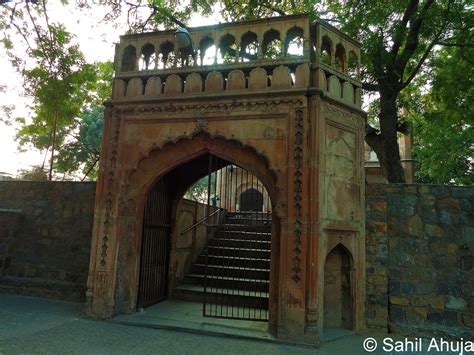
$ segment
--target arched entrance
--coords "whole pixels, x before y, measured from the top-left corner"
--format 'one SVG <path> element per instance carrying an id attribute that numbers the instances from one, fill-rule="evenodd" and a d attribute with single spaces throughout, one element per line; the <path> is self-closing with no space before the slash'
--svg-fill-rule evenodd
<path id="1" fill-rule="evenodd" d="M 238 210 L 234 197 L 238 182 L 237 171 L 244 172 L 249 181 L 269 196 L 261 181 L 251 172 L 227 160 L 207 152 L 203 152 L 193 159 L 175 168 L 156 180 L 149 190 L 144 207 L 137 302 L 137 308 L 145 307 L 169 298 L 203 303 L 203 315 L 211 317 L 269 321 L 270 276 L 272 229 L 271 207 L 264 212 L 249 214 Z M 200 189 L 193 202 L 183 198 L 195 187 L 206 190 L 204 195 Z M 259 192 L 262 197 L 258 205 L 263 206 L 263 194 Z M 190 204 L 194 204 L 193 210 L 188 208 Z"/>
<path id="2" fill-rule="evenodd" d="M 240 194 L 240 209 L 243 211 L 253 211 L 255 212 L 262 211 L 263 205 L 263 194 L 255 188 L 249 188 Z"/>
<path id="3" fill-rule="evenodd" d="M 352 316 L 353 312 L 352 307 L 352 277 L 351 272 L 352 258 L 346 248 L 340 244 L 334 247 L 327 256 L 324 268 L 324 321 L 323 319 L 324 328 L 353 329 L 353 323 Z"/>

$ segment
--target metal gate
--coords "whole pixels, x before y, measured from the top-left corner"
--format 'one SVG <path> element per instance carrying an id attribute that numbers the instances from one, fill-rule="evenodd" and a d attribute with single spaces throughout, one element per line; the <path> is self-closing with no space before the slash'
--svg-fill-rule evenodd
<path id="1" fill-rule="evenodd" d="M 219 217 L 214 224 L 208 224 L 208 237 L 205 249 L 205 267 L 203 315 L 207 317 L 268 321 L 269 284 L 270 272 L 271 218 L 271 205 L 269 196 L 263 184 L 249 171 L 214 156 L 210 155 L 209 162 L 207 203 L 208 207 L 207 216 L 218 213 Z M 240 206 L 242 193 L 245 197 L 245 206 Z"/>
<path id="2" fill-rule="evenodd" d="M 145 307 L 164 300 L 167 296 L 168 263 L 169 257 L 170 235 L 170 200 L 164 178 L 162 178 L 155 183 L 148 195 L 144 211 L 143 231 L 142 236 L 139 288 L 137 307 Z"/>

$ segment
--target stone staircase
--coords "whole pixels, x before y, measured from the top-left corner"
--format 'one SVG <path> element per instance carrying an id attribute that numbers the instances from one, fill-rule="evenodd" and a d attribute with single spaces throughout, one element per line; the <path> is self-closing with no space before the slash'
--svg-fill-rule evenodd
<path id="1" fill-rule="evenodd" d="M 234 212 L 227 214 L 223 224 L 216 226 L 214 235 L 209 239 L 208 244 L 191 268 L 183 283 L 173 289 L 173 298 L 178 299 L 199 302 L 203 302 L 207 259 L 206 304 L 214 306 L 218 313 L 218 307 L 225 312 L 235 314 L 233 309 L 248 309 L 260 314 L 267 313 L 268 308 L 270 267 L 271 223 L 271 214 L 256 212 Z"/>

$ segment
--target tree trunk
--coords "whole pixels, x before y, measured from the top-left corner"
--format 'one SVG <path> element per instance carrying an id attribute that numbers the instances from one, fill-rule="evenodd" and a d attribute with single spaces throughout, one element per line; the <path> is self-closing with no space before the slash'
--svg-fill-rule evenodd
<path id="1" fill-rule="evenodd" d="M 57 126 L 58 114 L 57 109 L 55 112 L 53 129 L 52 140 L 51 159 L 50 163 L 49 176 L 49 181 L 53 180 L 52 179 L 53 167 L 54 160 L 54 156 L 56 136 Z"/>
<path id="2" fill-rule="evenodd" d="M 396 94 L 392 92 L 385 93 L 381 91 L 380 104 L 380 113 L 379 117 L 380 127 L 380 134 L 370 134 L 366 136 L 366 142 L 376 153 L 383 173 L 389 183 L 405 183 L 404 171 L 400 163 L 400 159 L 399 148 L 397 138 L 397 129 L 398 115 L 396 103 Z"/>

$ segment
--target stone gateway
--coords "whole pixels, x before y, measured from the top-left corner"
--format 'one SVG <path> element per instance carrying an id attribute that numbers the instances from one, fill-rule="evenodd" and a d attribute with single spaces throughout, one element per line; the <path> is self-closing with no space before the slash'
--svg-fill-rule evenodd
<path id="1" fill-rule="evenodd" d="M 116 47 L 113 96 L 107 103 L 99 177 L 97 185 L 92 245 L 87 290 L 87 314 L 107 318 L 117 314 L 135 312 L 140 301 L 142 249 L 147 228 L 147 202 L 156 194 L 156 207 L 163 217 L 156 226 L 167 241 L 166 252 L 157 257 L 164 270 L 159 281 L 166 287 L 157 299 L 172 297 L 170 280 L 176 279 L 176 268 L 172 260 L 181 230 L 177 226 L 177 209 L 184 192 L 195 182 L 208 173 L 207 156 L 211 155 L 251 172 L 264 187 L 265 195 L 259 191 L 247 192 L 272 203 L 262 208 L 272 212 L 268 307 L 269 331 L 278 338 L 314 344 L 319 343 L 325 327 L 335 327 L 361 331 L 365 324 L 365 218 L 363 153 L 365 114 L 361 109 L 361 84 L 359 80 L 360 49 L 357 42 L 326 23 L 310 21 L 306 14 L 188 29 L 196 52 L 180 51 L 174 30 L 122 36 Z M 250 210 L 260 209 L 261 201 L 257 205 L 245 206 Z M 239 197 L 248 205 L 245 195 Z"/>

